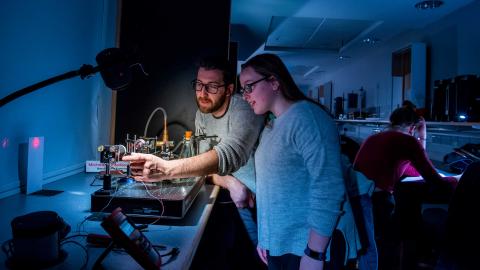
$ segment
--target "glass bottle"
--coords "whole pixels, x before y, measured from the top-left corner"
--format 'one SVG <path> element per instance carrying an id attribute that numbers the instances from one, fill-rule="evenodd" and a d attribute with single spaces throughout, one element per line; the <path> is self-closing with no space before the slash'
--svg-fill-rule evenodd
<path id="1" fill-rule="evenodd" d="M 186 131 L 184 136 L 180 152 L 179 154 L 179 158 L 186 158 L 194 156 L 195 154 L 194 146 L 192 140 L 192 131 Z"/>

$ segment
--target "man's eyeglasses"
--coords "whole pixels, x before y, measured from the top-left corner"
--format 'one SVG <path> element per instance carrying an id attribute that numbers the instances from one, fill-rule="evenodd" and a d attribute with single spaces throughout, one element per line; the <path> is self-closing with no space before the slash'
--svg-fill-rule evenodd
<path id="1" fill-rule="evenodd" d="M 204 88 L 206 92 L 207 92 L 211 94 L 216 94 L 220 88 L 225 86 L 225 84 L 221 85 L 216 84 L 212 83 L 205 84 L 200 81 L 196 80 L 194 80 L 191 82 L 193 89 L 194 87 L 195 91 L 202 91 L 202 88 Z"/>
<path id="2" fill-rule="evenodd" d="M 253 86 L 258 83 L 270 77 L 268 76 L 266 76 L 262 78 L 251 83 L 245 84 L 243 88 L 240 88 L 240 92 L 243 96 L 243 94 L 248 94 L 252 93 L 253 89 Z"/>

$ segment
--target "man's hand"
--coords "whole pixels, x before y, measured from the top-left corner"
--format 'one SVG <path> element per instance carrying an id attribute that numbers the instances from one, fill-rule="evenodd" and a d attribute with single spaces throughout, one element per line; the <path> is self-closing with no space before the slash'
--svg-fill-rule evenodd
<path id="1" fill-rule="evenodd" d="M 213 183 L 221 186 L 228 189 L 230 193 L 232 200 L 238 208 L 243 208 L 248 207 L 253 208 L 255 204 L 253 193 L 244 185 L 241 181 L 234 177 L 229 175 L 225 176 L 220 176 L 216 174 L 212 175 Z"/>
<path id="2" fill-rule="evenodd" d="M 133 154 L 125 156 L 121 159 L 124 161 L 129 161 L 130 163 L 132 174 L 137 181 L 152 182 L 156 182 L 167 179 L 166 169 L 168 161 L 162 159 L 156 156 L 149 154 L 131 153 Z"/>
<path id="3" fill-rule="evenodd" d="M 253 208 L 255 203 L 253 195 L 251 191 L 241 182 L 236 178 L 232 176 L 224 176 L 227 177 L 227 188 L 233 201 L 238 208 L 243 208 L 248 207 Z"/>

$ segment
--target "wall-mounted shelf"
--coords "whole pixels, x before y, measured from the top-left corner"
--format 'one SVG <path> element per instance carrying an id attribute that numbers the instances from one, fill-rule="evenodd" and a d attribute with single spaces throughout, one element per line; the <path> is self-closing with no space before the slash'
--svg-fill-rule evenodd
<path id="1" fill-rule="evenodd" d="M 444 156 L 455 148 L 460 147 L 468 143 L 480 144 L 480 122 L 427 122 L 427 153 L 432 160 L 442 161 Z M 360 143 L 369 136 L 383 131 L 388 128 L 389 121 L 385 120 L 335 120 L 340 134 L 345 135 L 355 140 Z"/>
<path id="2" fill-rule="evenodd" d="M 470 127 L 476 129 L 480 129 L 480 122 L 432 122 L 428 121 L 426 122 L 427 126 L 455 126 Z M 342 123 L 363 124 L 369 124 L 384 125 L 388 125 L 390 121 L 386 120 L 363 120 L 357 119 L 359 120 L 334 120 L 338 123 Z"/>

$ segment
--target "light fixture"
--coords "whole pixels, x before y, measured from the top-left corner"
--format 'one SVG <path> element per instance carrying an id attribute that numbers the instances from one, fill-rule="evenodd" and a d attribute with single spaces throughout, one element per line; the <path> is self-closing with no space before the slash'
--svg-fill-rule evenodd
<path id="1" fill-rule="evenodd" d="M 134 64 L 128 63 L 128 59 L 126 54 L 118 48 L 108 48 L 97 54 L 96 59 L 98 66 L 87 65 L 85 64 L 78 70 L 71 71 L 48 79 L 24 88 L 10 94 L 0 99 L 0 108 L 4 105 L 22 96 L 35 91 L 52 84 L 68 79 L 79 76 L 83 79 L 91 77 L 95 73 L 100 72 L 106 86 L 116 91 L 123 90 L 127 88 L 132 80 L 132 74 L 130 69 L 134 66 L 142 64 Z"/>
<path id="2" fill-rule="evenodd" d="M 315 66 L 308 71 L 303 75 L 303 77 L 307 77 L 308 76 L 317 70 L 319 67 L 317 64 L 316 66 Z"/>
<path id="3" fill-rule="evenodd" d="M 341 55 L 337 58 L 340 60 L 344 60 L 349 59 L 352 57 L 350 56 L 345 55 Z"/>
<path id="4" fill-rule="evenodd" d="M 418 10 L 432 9 L 437 8 L 444 4 L 444 2 L 440 0 L 425 0 L 427 1 L 422 1 L 415 4 L 415 8 L 420 9 Z"/>
<path id="5" fill-rule="evenodd" d="M 371 37 L 367 37 L 363 39 L 362 42 L 366 44 L 374 44 L 378 42 L 379 40 L 379 39 Z"/>

